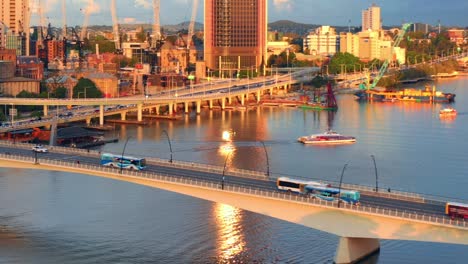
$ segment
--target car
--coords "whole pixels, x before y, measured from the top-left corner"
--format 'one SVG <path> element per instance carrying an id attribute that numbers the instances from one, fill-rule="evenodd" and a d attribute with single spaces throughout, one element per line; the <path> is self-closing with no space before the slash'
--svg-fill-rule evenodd
<path id="1" fill-rule="evenodd" d="M 35 152 L 47 153 L 48 151 L 48 149 L 41 145 L 37 145 L 35 146 L 31 149 Z"/>

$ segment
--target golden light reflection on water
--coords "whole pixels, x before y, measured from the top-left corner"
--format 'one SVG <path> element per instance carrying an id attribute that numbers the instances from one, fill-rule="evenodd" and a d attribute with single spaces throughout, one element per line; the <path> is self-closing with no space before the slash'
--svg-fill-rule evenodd
<path id="1" fill-rule="evenodd" d="M 228 260 L 233 258 L 242 252 L 246 244 L 245 240 L 241 226 L 242 219 L 241 210 L 232 206 L 224 204 L 217 203 L 215 207 L 216 223 L 218 227 L 218 246 L 217 244 L 219 258 L 223 260 Z"/>
<path id="2" fill-rule="evenodd" d="M 218 151 L 222 156 L 227 157 L 228 155 L 232 155 L 235 151 L 235 147 L 233 143 L 231 142 L 227 142 L 225 143 L 220 145 Z"/>

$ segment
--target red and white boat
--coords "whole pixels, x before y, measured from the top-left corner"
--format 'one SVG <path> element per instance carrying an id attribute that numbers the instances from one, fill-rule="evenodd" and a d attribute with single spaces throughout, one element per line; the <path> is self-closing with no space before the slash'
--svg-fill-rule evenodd
<path id="1" fill-rule="evenodd" d="M 356 142 L 356 138 L 351 136 L 345 136 L 337 133 L 337 132 L 330 130 L 320 134 L 315 134 L 307 136 L 303 136 L 298 138 L 298 141 L 305 144 L 339 144 L 352 143 Z"/>
<path id="2" fill-rule="evenodd" d="M 451 108 L 444 108 L 439 111 L 439 114 L 441 117 L 446 116 L 455 116 L 457 115 L 457 111 L 455 109 Z"/>

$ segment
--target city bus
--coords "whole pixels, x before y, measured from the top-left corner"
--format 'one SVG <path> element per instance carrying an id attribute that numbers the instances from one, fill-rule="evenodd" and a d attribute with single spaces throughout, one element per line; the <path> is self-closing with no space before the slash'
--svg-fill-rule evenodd
<path id="1" fill-rule="evenodd" d="M 360 192 L 356 191 L 336 188 L 330 186 L 318 185 L 305 185 L 305 192 L 313 196 L 324 200 L 331 201 L 335 201 L 338 195 L 340 200 L 344 202 L 349 204 L 358 205 L 360 201 Z"/>
<path id="2" fill-rule="evenodd" d="M 101 162 L 100 160 L 101 165 L 106 166 L 115 167 L 124 169 L 139 170 L 143 170 L 146 166 L 146 160 L 143 158 L 141 158 L 126 156 L 119 155 L 107 153 L 103 153 L 101 156 Z"/>
<path id="3" fill-rule="evenodd" d="M 279 190 L 290 191 L 300 193 L 306 193 L 305 188 L 305 186 L 310 185 L 319 185 L 328 186 L 318 182 L 312 181 L 308 181 L 293 179 L 285 177 L 281 177 L 277 179 L 277 187 Z"/>
<path id="4" fill-rule="evenodd" d="M 459 218 L 468 219 L 468 204 L 459 203 L 455 202 L 447 202 L 445 208 L 445 213 L 453 219 L 455 218 Z"/>

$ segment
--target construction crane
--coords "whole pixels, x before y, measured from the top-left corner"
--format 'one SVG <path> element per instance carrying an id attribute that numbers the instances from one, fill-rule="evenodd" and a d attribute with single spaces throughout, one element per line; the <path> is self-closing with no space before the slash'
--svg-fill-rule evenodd
<path id="1" fill-rule="evenodd" d="M 44 12 L 43 2 L 40 0 L 38 0 L 38 7 L 39 19 L 40 25 L 38 33 L 37 41 L 40 45 L 43 49 L 45 45 L 44 42 L 44 31 L 46 26 Z"/>
<path id="2" fill-rule="evenodd" d="M 193 43 L 192 39 L 194 34 L 195 22 L 196 17 L 197 13 L 198 5 L 198 0 L 193 0 L 192 11 L 191 18 L 188 30 L 187 43 L 187 48 L 188 50 Z"/>
<path id="3" fill-rule="evenodd" d="M 152 40 L 151 47 L 156 51 L 158 43 L 161 39 L 160 19 L 160 0 L 153 0 L 153 12 L 154 18 L 152 32 L 153 37 Z"/>
<path id="4" fill-rule="evenodd" d="M 375 88 L 375 87 L 383 76 L 387 71 L 390 62 L 388 58 L 387 58 L 382 65 L 377 75 L 373 80 L 374 81 L 370 84 L 369 85 L 370 80 L 370 76 L 368 76 L 367 80 L 367 84 L 365 88 L 369 91 L 371 89 Z M 391 57 L 394 49 L 399 46 L 400 43 L 407 31 L 411 25 L 411 23 L 404 23 L 402 27 L 398 34 L 394 37 L 394 42 L 391 49 L 390 54 Z"/>
<path id="5" fill-rule="evenodd" d="M 83 10 L 84 12 L 84 20 L 83 25 L 81 29 L 80 36 L 80 40 L 83 41 L 84 41 L 85 36 L 86 38 L 87 29 L 89 22 L 90 10 L 95 1 L 91 0 L 88 0 L 88 6 Z"/>
<path id="6" fill-rule="evenodd" d="M 121 42 L 119 29 L 118 22 L 116 7 L 116 0 L 111 0 L 111 10 L 113 25 L 113 31 L 115 46 L 115 53 L 118 54 L 122 54 Z"/>
<path id="7" fill-rule="evenodd" d="M 67 32 L 66 15 L 66 3 L 65 5 L 66 0 L 62 0 L 61 4 L 62 14 L 62 27 L 63 25 L 62 32 L 62 38 L 65 40 L 67 36 Z"/>

